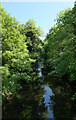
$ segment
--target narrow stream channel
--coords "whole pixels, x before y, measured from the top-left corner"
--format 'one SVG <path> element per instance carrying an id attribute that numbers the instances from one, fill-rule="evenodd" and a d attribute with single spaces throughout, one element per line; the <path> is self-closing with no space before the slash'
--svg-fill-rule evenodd
<path id="1" fill-rule="evenodd" d="M 52 101 L 50 100 L 50 96 L 54 95 L 53 94 L 52 90 L 47 86 L 45 84 L 44 88 L 45 92 L 43 96 L 45 105 L 46 108 L 47 106 L 48 114 L 45 116 L 49 118 L 54 118 L 52 107 L 51 109 L 49 105 L 50 103 L 52 106 Z"/>
<path id="2" fill-rule="evenodd" d="M 46 107 L 48 112 L 47 113 L 47 114 L 43 116 L 46 116 L 48 118 L 53 118 L 53 120 L 54 120 L 53 110 L 52 107 L 50 109 L 50 103 L 52 106 L 52 101 L 50 99 L 51 96 L 54 95 L 52 91 L 52 89 L 50 89 L 50 87 L 46 85 L 44 85 L 44 91 L 45 91 L 43 96 L 45 107 Z M 39 67 L 39 72 L 40 70 L 39 75 L 41 78 L 42 76 L 41 67 L 40 69 Z"/>
<path id="3" fill-rule="evenodd" d="M 17 98 L 12 99 L 7 102 L 4 103 L 2 107 L 4 108 L 2 109 L 3 115 L 3 120 L 7 118 L 12 119 L 10 118 L 17 119 L 26 120 L 24 119 L 37 120 L 35 119 L 41 120 L 42 117 L 45 120 L 76 120 L 76 105 L 74 101 L 70 100 L 70 92 L 68 91 L 71 91 L 70 87 L 68 87 L 64 85 L 57 85 L 57 84 L 53 86 L 52 82 L 53 78 L 50 78 L 50 79 L 47 77 L 44 78 L 42 74 L 41 68 L 39 66 L 39 74 L 40 78 L 39 79 L 39 83 L 36 85 L 30 84 L 30 85 L 28 84 L 24 86 L 21 92 L 22 98 L 19 99 Z M 58 83 L 58 78 L 57 81 Z M 48 82 L 49 81 L 51 82 Z M 39 88 L 36 88 L 37 87 Z M 72 119 L 73 118 L 75 119 Z"/>

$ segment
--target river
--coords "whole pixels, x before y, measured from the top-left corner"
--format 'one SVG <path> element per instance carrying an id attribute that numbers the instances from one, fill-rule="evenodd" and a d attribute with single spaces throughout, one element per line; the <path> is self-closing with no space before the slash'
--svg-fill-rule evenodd
<path id="1" fill-rule="evenodd" d="M 38 84 L 38 88 L 36 84 L 38 83 L 33 84 L 29 84 L 25 85 L 24 90 L 23 88 L 21 92 L 22 98 L 20 99 L 15 98 L 11 100 L 4 103 L 3 104 L 3 111 L 2 109 L 3 114 L 3 116 L 2 114 L 3 119 L 11 119 L 11 118 L 15 119 L 19 119 L 23 120 L 28 119 L 34 120 L 44 118 L 46 120 L 60 120 L 61 117 L 61 120 L 67 118 L 69 120 L 76 120 L 71 118 L 76 118 L 76 104 L 70 100 L 70 96 L 71 90 L 69 86 L 70 85 L 61 85 L 57 84 L 58 83 L 58 79 L 57 82 L 57 83 L 54 82 L 53 78 L 44 78 L 41 71 L 41 68 L 39 68 L 39 71 L 40 81 L 42 81 L 42 83 L 39 82 Z M 51 85 L 52 80 L 54 83 L 54 85 Z M 38 79 L 37 80 L 38 82 Z"/>
<path id="2" fill-rule="evenodd" d="M 43 115 L 47 117 L 47 118 L 54 118 L 53 111 L 53 110 L 51 106 L 51 110 L 50 107 L 49 105 L 51 104 L 52 107 L 52 100 L 51 102 L 50 98 L 53 94 L 54 95 L 52 91 L 52 89 L 50 89 L 50 87 L 46 85 L 44 85 L 44 91 L 45 91 L 43 96 L 44 100 L 45 106 L 47 109 L 47 114 Z M 39 70 L 40 71 L 39 74 L 40 77 L 43 77 L 41 70 L 42 67 L 40 67 Z M 54 120 L 55 119 L 53 119 L 53 120 Z"/>
<path id="3" fill-rule="evenodd" d="M 51 104 L 52 106 L 52 100 L 51 102 L 50 98 L 53 94 L 52 90 L 47 86 L 45 84 L 44 88 L 45 92 L 43 96 L 45 105 L 46 108 L 47 106 L 48 114 L 45 115 L 49 118 L 54 118 L 53 111 L 52 107 L 51 110 L 49 105 Z"/>
<path id="4" fill-rule="evenodd" d="M 59 118 L 62 118 L 70 120 L 70 119 L 72 120 L 76 120 L 76 105 L 74 101 L 72 101 L 70 95 L 71 97 L 71 89 L 69 84 L 64 84 L 64 81 L 63 84 L 59 85 L 61 81 L 59 80 L 57 78 L 56 83 L 54 81 L 56 81 L 52 79 L 54 78 L 50 78 L 49 76 L 44 78 L 41 71 L 41 67 L 39 70 L 40 70 L 39 76 L 43 78 L 44 81 L 46 81 L 48 82 L 45 82 L 43 82 L 47 84 L 44 84 L 44 91 L 45 91 L 43 96 L 45 105 L 46 109 L 47 107 L 47 112 L 48 113 L 44 114 L 45 118 L 47 118 L 47 120 L 48 120 L 49 117 L 50 119 L 51 120 L 57 120 L 57 119 L 59 120 Z M 51 83 L 53 81 L 53 82 L 54 83 L 51 87 Z M 47 81 L 51 81 L 50 83 Z M 46 80 L 47 78 L 48 80 Z M 59 81 L 59 83 L 57 82 Z"/>

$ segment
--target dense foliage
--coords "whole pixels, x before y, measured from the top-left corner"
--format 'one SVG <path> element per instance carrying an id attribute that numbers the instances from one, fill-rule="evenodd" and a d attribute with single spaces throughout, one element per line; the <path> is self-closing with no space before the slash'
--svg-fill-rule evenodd
<path id="1" fill-rule="evenodd" d="M 67 9 L 69 10 L 62 11 L 58 14 L 56 19 L 56 23 L 49 31 L 44 41 L 44 45 L 40 37 L 43 33 L 40 28 L 40 27 L 37 28 L 34 21 L 29 19 L 29 21 L 25 23 L 27 24 L 21 24 L 20 26 L 19 22 L 17 22 L 15 18 L 13 18 L 6 12 L 2 6 L 0 6 L 0 17 L 2 21 L 1 20 L 0 25 L 2 28 L 2 39 L 1 37 L 2 43 L 2 68 L 1 66 L 2 72 L 2 88 L 3 86 L 2 92 L 3 98 L 7 98 L 11 96 L 12 97 L 17 96 L 15 97 L 20 97 L 19 92 L 22 88 L 23 87 L 22 84 L 30 83 L 31 81 L 34 82 L 38 80 L 37 77 L 39 77 L 38 68 L 41 60 L 43 63 L 44 68 L 47 68 L 48 75 L 52 75 L 51 76 L 55 75 L 60 76 L 58 77 L 66 83 L 69 83 L 72 89 L 72 99 L 75 100 L 76 98 L 76 91 L 75 93 L 76 85 L 76 38 L 76 2 L 74 6 L 72 9 Z M 1 34 L 1 30 L 0 32 Z M 42 59 L 41 57 L 42 55 Z"/>
<path id="2" fill-rule="evenodd" d="M 33 20 L 29 20 L 26 24 L 27 25 L 19 25 L 19 21 L 18 23 L 15 18 L 13 18 L 5 11 L 3 7 L 0 6 L 0 12 L 2 20 L 2 75 L 3 81 L 2 79 L 2 84 L 3 90 L 2 88 L 2 93 L 5 99 L 11 95 L 13 97 L 15 96 L 19 97 L 20 95 L 19 96 L 18 92 L 22 87 L 20 83 L 22 82 L 20 81 L 24 81 L 24 84 L 29 82 L 33 80 L 32 75 L 33 74 L 37 74 L 36 73 L 34 70 L 35 73 L 33 73 L 33 65 L 31 64 L 35 64 L 38 60 L 37 60 L 39 56 L 38 52 L 40 49 L 40 44 L 41 42 L 39 36 L 41 36 L 41 32 L 40 28 L 36 28 L 36 27 Z"/>
<path id="3" fill-rule="evenodd" d="M 29 21 L 25 24 L 27 25 L 22 24 L 19 28 L 20 33 L 25 36 L 26 36 L 25 42 L 26 42 L 28 47 L 26 48 L 30 51 L 29 52 L 31 58 L 36 60 L 33 64 L 33 66 L 32 64 L 33 71 L 37 71 L 35 70 L 37 69 L 39 64 L 39 61 L 40 57 L 39 59 L 41 48 L 42 40 L 40 38 L 41 35 L 43 35 L 43 32 L 42 32 L 40 27 L 36 28 L 35 22 L 34 21 L 29 19 Z"/>
<path id="4" fill-rule="evenodd" d="M 56 19 L 56 23 L 49 31 L 49 32 L 46 37 L 44 41 L 44 46 L 42 47 L 44 47 L 43 51 L 44 67 L 46 67 L 51 70 L 50 71 L 49 70 L 48 75 L 57 75 L 61 77 L 63 81 L 67 82 L 71 85 L 73 92 L 74 90 L 73 94 L 74 94 L 72 99 L 76 99 L 75 95 L 76 95 L 75 91 L 76 87 L 76 2 L 74 6 L 72 9 L 67 9 L 69 10 L 62 11 L 58 14 Z"/>

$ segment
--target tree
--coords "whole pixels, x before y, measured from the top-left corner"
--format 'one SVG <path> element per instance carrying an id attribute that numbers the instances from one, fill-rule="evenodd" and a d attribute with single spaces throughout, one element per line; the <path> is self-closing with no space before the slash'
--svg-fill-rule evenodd
<path id="1" fill-rule="evenodd" d="M 19 30 L 21 34 L 26 36 L 25 42 L 27 42 L 27 47 L 28 45 L 27 49 L 29 50 L 30 57 L 35 60 L 35 63 L 32 64 L 32 67 L 35 72 L 37 68 L 38 69 L 39 62 L 38 64 L 38 62 L 40 57 L 38 56 L 40 56 L 40 52 L 42 48 L 41 46 L 42 44 L 42 40 L 40 38 L 41 35 L 43 35 L 43 33 L 40 27 L 37 28 L 34 21 L 30 19 L 28 20 L 30 21 L 26 22 L 25 26 L 23 23 L 20 27 Z"/>
<path id="2" fill-rule="evenodd" d="M 76 5 L 75 3 L 74 8 L 63 11 L 61 11 L 58 15 L 56 19 L 56 25 L 49 30 L 49 33 L 46 38 L 44 44 L 44 50 L 47 49 L 46 46 L 48 46 L 48 49 L 47 53 L 48 59 L 45 61 L 47 61 L 45 65 L 49 64 L 50 66 L 51 72 L 50 70 L 49 75 L 57 74 L 58 75 L 62 77 L 65 82 L 69 82 L 71 85 L 73 90 L 74 89 L 75 91 L 76 85 L 76 69 L 75 64 L 76 66 L 76 59 L 75 61 L 76 57 L 76 29 L 75 24 L 76 26 L 76 19 L 75 21 L 76 15 Z M 45 44 L 46 43 L 48 44 Z"/>
<path id="3" fill-rule="evenodd" d="M 18 91 L 23 87 L 20 85 L 20 81 L 22 81 L 22 80 L 26 82 L 29 82 L 31 79 L 30 72 L 32 71 L 31 62 L 34 62 L 34 60 L 30 58 L 29 52 L 27 48 L 29 46 L 25 45 L 28 43 L 25 42 L 26 36 L 25 36 L 21 34 L 20 35 L 19 26 L 19 22 L 17 22 L 15 18 L 10 17 L 10 15 L 5 12 L 4 8 L 0 6 L 1 15 L 2 19 L 2 68 L 3 84 L 2 83 L 3 87 L 2 93 L 4 97 L 9 97 L 11 94 L 11 96 L 15 96 L 17 95 L 18 97 Z"/>

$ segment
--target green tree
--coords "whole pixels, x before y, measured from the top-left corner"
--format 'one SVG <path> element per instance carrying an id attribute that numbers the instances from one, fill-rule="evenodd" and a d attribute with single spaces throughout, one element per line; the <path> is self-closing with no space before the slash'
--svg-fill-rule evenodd
<path id="1" fill-rule="evenodd" d="M 26 38 L 25 42 L 27 42 L 27 47 L 28 45 L 27 49 L 29 50 L 30 57 L 35 60 L 35 63 L 32 64 L 32 67 L 35 72 L 38 67 L 39 63 L 38 63 L 40 56 L 40 52 L 42 49 L 42 40 L 40 38 L 41 35 L 42 37 L 43 33 L 40 27 L 37 28 L 35 24 L 34 20 L 29 19 L 28 23 L 27 21 L 25 25 L 23 23 L 20 27 L 19 30 L 21 34 L 26 36 Z"/>
<path id="2" fill-rule="evenodd" d="M 25 42 L 26 36 L 25 36 L 21 34 L 20 35 L 19 26 L 19 22 L 17 22 L 15 18 L 10 17 L 10 15 L 5 12 L 4 8 L 0 6 L 1 15 L 2 19 L 2 70 L 3 82 L 2 80 L 3 84 L 3 88 L 2 92 L 3 96 L 8 97 L 11 95 L 11 96 L 15 96 L 17 95 L 18 97 L 18 92 L 16 92 L 22 88 L 20 84 L 20 80 L 21 81 L 29 82 L 31 79 L 30 72 L 32 71 L 31 62 L 34 62 L 34 60 L 30 58 L 29 52 L 27 48 L 29 46 L 25 45 L 28 43 Z"/>
<path id="3" fill-rule="evenodd" d="M 49 30 L 49 33 L 46 38 L 44 42 L 44 50 L 45 52 L 47 48 L 47 50 L 47 57 L 45 65 L 49 64 L 50 68 L 50 72 L 49 75 L 57 74 L 58 75 L 62 77 L 65 82 L 69 82 L 74 90 L 75 90 L 76 86 L 76 59 L 75 61 L 76 57 L 76 31 L 75 33 L 76 29 L 76 5 L 75 3 L 74 8 L 70 9 L 64 11 L 64 10 L 60 12 L 57 16 L 56 21 L 56 25 Z M 47 47 L 47 45 L 48 46 L 48 50 Z"/>

